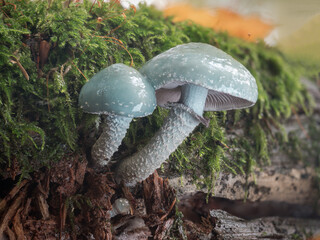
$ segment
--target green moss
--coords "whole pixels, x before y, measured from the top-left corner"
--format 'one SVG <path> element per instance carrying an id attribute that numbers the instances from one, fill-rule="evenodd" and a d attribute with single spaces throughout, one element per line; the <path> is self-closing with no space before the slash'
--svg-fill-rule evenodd
<path id="1" fill-rule="evenodd" d="M 281 120 L 291 116 L 293 107 L 306 109 L 309 99 L 299 80 L 298 72 L 286 62 L 284 58 L 276 49 L 270 48 L 261 43 L 248 43 L 191 23 L 172 23 L 170 18 L 164 18 L 161 12 L 142 4 L 135 14 L 133 8 L 125 11 L 120 7 L 109 3 L 93 4 L 89 0 L 82 3 L 72 3 L 68 6 L 61 0 L 56 0 L 48 7 L 48 1 L 8 0 L 6 5 L 2 6 L 0 14 L 0 70 L 1 74 L 0 89 L 0 169 L 6 169 L 14 159 L 18 160 L 23 176 L 45 165 L 50 166 L 50 162 L 60 160 L 63 154 L 81 151 L 83 140 L 96 125 L 96 117 L 82 113 L 79 109 L 77 103 L 79 91 L 86 81 L 101 69 L 114 63 L 122 62 L 129 65 L 133 59 L 134 67 L 138 68 L 146 61 L 156 55 L 176 45 L 192 41 L 209 43 L 222 49 L 244 64 L 256 78 L 259 90 L 259 98 L 257 104 L 251 109 L 205 114 L 211 121 L 209 128 L 199 127 L 179 148 L 171 157 L 171 166 L 181 173 L 187 171 L 193 173 L 196 180 L 199 172 L 205 177 L 199 181 L 212 189 L 216 174 L 223 169 L 236 173 L 250 172 L 257 162 L 268 162 L 268 145 L 272 140 L 269 130 L 270 125 L 281 126 Z M 161 125 L 168 111 L 158 108 L 151 117 L 138 119 L 133 122 L 122 147 L 124 154 L 130 154 L 144 145 Z M 38 61 L 39 44 L 43 39 L 51 45 L 48 59 L 42 68 Z M 226 139 L 226 133 L 240 128 L 244 130 L 242 135 L 237 135 L 232 139 Z M 17 58 L 29 76 L 28 81 L 20 67 L 15 63 Z"/>

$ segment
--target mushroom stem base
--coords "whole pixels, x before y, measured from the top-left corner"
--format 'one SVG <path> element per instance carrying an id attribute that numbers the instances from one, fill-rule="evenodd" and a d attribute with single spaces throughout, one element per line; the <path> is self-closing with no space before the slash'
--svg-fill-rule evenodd
<path id="1" fill-rule="evenodd" d="M 125 159 L 121 162 L 116 171 L 116 181 L 119 183 L 123 181 L 127 186 L 134 186 L 136 183 L 145 179 L 150 175 L 158 168 L 159 168 L 164 161 L 169 158 L 170 154 L 175 151 L 175 150 L 194 129 L 199 124 L 199 120 L 195 118 L 188 112 L 180 108 L 172 108 L 168 117 L 161 128 L 143 149 L 132 156 Z"/>

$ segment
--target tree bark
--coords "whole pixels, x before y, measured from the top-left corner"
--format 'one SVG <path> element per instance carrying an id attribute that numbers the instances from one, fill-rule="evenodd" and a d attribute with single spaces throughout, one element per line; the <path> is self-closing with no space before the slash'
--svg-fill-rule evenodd
<path id="1" fill-rule="evenodd" d="M 249 221 L 244 220 L 231 215 L 224 211 L 220 210 L 212 210 L 210 213 L 211 216 L 216 219 L 216 225 L 214 229 L 217 239 L 230 240 L 266 240 L 283 239 L 281 240 L 290 239 L 307 239 L 309 234 L 315 235 L 320 234 L 320 221 L 316 220 L 308 219 L 288 218 L 272 217 L 262 218 Z"/>

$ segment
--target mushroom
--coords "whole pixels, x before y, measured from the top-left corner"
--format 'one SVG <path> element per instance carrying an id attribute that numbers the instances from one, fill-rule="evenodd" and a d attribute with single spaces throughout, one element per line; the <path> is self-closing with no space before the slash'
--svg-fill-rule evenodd
<path id="1" fill-rule="evenodd" d="M 116 217 L 115 216 L 120 214 L 124 215 L 126 214 L 130 214 L 132 210 L 129 201 L 125 198 L 119 198 L 115 200 L 115 201 L 112 205 L 112 209 L 108 211 L 110 218 Z"/>
<path id="2" fill-rule="evenodd" d="M 169 115 L 161 128 L 144 148 L 130 157 L 123 160 L 116 169 L 116 179 L 118 182 L 122 181 L 128 186 L 133 186 L 139 181 L 144 180 L 158 168 L 195 128 L 201 122 L 208 125 L 208 121 L 202 117 L 203 111 L 216 111 L 245 108 L 254 105 L 258 95 L 257 86 L 254 78 L 246 68 L 229 55 L 218 49 L 210 45 L 201 43 L 190 43 L 177 46 L 155 57 L 146 63 L 139 71 L 146 76 L 156 90 L 157 101 L 158 105 L 171 108 Z"/>
<path id="3" fill-rule="evenodd" d="M 93 146 L 91 151 L 92 159 L 100 165 L 107 165 L 114 152 L 117 150 L 129 127 L 132 118 L 137 117 L 143 117 L 152 113 L 156 106 L 155 92 L 153 88 L 145 78 L 136 70 L 123 64 L 113 64 L 93 76 L 81 89 L 79 97 L 79 104 L 83 111 L 93 114 L 102 114 L 106 115 L 106 124 L 101 135 Z"/>

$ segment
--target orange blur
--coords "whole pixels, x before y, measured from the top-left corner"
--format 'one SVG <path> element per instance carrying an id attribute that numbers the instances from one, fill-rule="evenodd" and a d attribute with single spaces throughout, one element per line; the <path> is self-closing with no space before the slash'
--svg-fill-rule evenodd
<path id="1" fill-rule="evenodd" d="M 248 41 L 255 41 L 258 39 L 262 39 L 268 35 L 273 28 L 273 26 L 260 20 L 258 17 L 252 16 L 248 17 L 246 16 L 242 16 L 226 9 L 215 9 L 197 8 L 192 6 L 188 4 L 178 4 L 167 8 L 163 11 L 165 16 L 174 16 L 173 21 L 177 22 L 186 20 L 190 20 L 194 22 L 203 26 L 212 28 L 218 31 L 227 31 L 230 35 L 234 36 L 239 37 Z"/>

